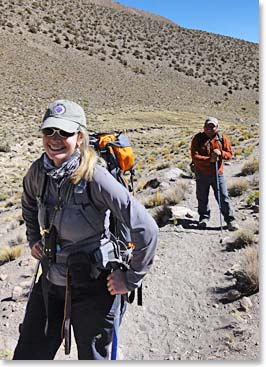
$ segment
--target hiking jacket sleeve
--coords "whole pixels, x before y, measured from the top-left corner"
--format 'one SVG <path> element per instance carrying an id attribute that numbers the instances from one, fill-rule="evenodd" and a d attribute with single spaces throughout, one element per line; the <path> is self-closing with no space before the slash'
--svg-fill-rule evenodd
<path id="1" fill-rule="evenodd" d="M 130 268 L 126 273 L 127 286 L 129 290 L 133 290 L 140 285 L 143 278 L 149 270 L 153 262 L 157 244 L 158 228 L 156 223 L 144 206 L 125 188 L 119 183 L 115 179 L 104 167 L 96 166 L 92 183 L 90 184 L 91 196 L 95 205 L 100 210 L 105 210 L 110 209 L 115 217 L 130 229 L 131 239 L 135 246 L 132 259 L 130 264 Z"/>
<path id="2" fill-rule="evenodd" d="M 22 215 L 25 222 L 26 228 L 26 233 L 27 239 L 31 248 L 37 241 L 41 239 L 40 230 L 38 220 L 38 209 L 36 197 L 37 194 L 38 178 L 40 172 L 37 171 L 37 166 L 39 165 L 39 161 L 35 161 L 32 165 L 23 179 L 23 183 L 22 206 Z"/>
<path id="3" fill-rule="evenodd" d="M 222 159 L 227 160 L 233 159 L 232 158 L 232 150 L 230 142 L 227 136 L 223 134 L 223 146 L 221 148 L 222 155 Z"/>

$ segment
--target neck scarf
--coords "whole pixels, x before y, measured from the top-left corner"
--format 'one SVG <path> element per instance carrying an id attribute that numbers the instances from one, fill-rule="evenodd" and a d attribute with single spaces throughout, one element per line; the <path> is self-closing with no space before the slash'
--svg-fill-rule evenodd
<path id="1" fill-rule="evenodd" d="M 54 179 L 61 179 L 65 177 L 69 176 L 79 167 L 81 154 L 79 149 L 77 149 L 69 158 L 67 161 L 63 162 L 61 166 L 59 167 L 55 167 L 52 161 L 47 155 L 45 152 L 44 156 L 43 161 L 44 168 L 47 173 L 47 175 L 51 176 Z"/>

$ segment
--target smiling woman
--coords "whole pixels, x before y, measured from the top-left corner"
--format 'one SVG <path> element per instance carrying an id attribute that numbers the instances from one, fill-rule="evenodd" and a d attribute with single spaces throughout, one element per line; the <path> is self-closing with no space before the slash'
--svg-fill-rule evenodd
<path id="1" fill-rule="evenodd" d="M 64 338 L 66 355 L 70 353 L 70 337 L 72 324 L 78 351 L 78 358 L 97 360 L 110 358 L 111 342 L 124 313 L 126 299 L 122 295 L 140 286 L 143 278 L 152 265 L 156 247 L 158 229 L 156 223 L 146 210 L 105 168 L 98 164 L 96 152 L 89 146 L 85 113 L 81 106 L 69 100 L 59 100 L 50 104 L 44 116 L 40 129 L 43 134 L 43 145 L 45 153 L 32 164 L 23 181 L 22 211 L 27 230 L 27 236 L 33 257 L 42 263 L 42 275 L 32 289 L 26 310 L 20 336 L 13 359 L 18 360 L 49 360 L 53 359 Z M 131 232 L 129 237 L 135 242 L 130 263 L 123 261 L 119 245 L 122 241 L 117 241 L 115 235 L 110 233 L 110 213 Z M 129 245 L 125 242 L 125 249 Z"/>

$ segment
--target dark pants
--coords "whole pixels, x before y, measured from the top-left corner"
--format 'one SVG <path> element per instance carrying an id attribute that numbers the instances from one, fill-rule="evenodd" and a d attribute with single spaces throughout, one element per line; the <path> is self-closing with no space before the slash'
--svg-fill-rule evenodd
<path id="1" fill-rule="evenodd" d="M 198 202 L 198 206 L 199 220 L 206 219 L 210 218 L 211 211 L 209 207 L 209 192 L 211 186 L 213 188 L 214 194 L 218 204 L 219 204 L 218 199 L 217 181 L 216 176 L 206 176 L 196 171 L 196 194 Z M 234 212 L 231 201 L 228 194 L 226 183 L 225 179 L 223 174 L 219 174 L 218 177 L 220 192 L 220 197 L 221 211 L 224 217 L 225 222 L 229 222 L 235 219 L 234 216 Z"/>
<path id="2" fill-rule="evenodd" d="M 92 280 L 89 289 L 82 290 L 78 289 L 72 289 L 72 307 L 71 318 L 73 329 L 78 351 L 78 358 L 81 360 L 93 360 L 110 359 L 110 345 L 112 341 L 114 318 L 120 310 L 120 302 L 116 301 L 119 296 L 111 296 L 107 290 L 106 277 L 103 279 Z M 65 287 L 57 286 L 50 284 L 49 289 L 48 307 L 49 311 L 49 324 L 47 337 L 44 332 L 46 316 L 41 284 L 40 280 L 34 287 L 29 301 L 21 333 L 14 354 L 13 360 L 53 360 L 61 344 L 61 330 L 64 314 Z"/>

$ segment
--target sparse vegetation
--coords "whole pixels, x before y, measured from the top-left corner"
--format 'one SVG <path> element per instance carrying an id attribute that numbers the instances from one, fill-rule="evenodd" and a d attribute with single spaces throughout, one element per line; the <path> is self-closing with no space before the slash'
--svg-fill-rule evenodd
<path id="1" fill-rule="evenodd" d="M 12 261 L 21 256 L 22 249 L 21 246 L 17 245 L 19 246 L 4 246 L 1 248 L 0 249 L 0 265 L 1 265 L 6 262 Z"/>
<path id="2" fill-rule="evenodd" d="M 241 263 L 241 268 L 234 273 L 234 277 L 236 280 L 236 287 L 243 295 L 248 296 L 253 294 L 259 291 L 259 267 L 258 252 L 256 248 L 252 247 L 249 247 L 244 250 Z"/>
<path id="3" fill-rule="evenodd" d="M 178 204 L 183 200 L 185 199 L 185 194 L 188 188 L 187 184 L 183 182 L 175 184 L 175 185 L 171 188 L 167 190 L 164 194 L 164 203 L 168 205 L 173 205 Z"/>
<path id="4" fill-rule="evenodd" d="M 157 206 L 163 205 L 165 203 L 165 199 L 163 194 L 159 191 L 157 191 L 157 192 L 150 196 L 142 200 L 142 204 L 147 208 L 151 208 Z"/>
<path id="5" fill-rule="evenodd" d="M 259 191 L 254 191 L 250 193 L 249 193 L 247 197 L 246 198 L 246 203 L 249 207 L 250 206 L 254 205 L 256 201 L 259 201 Z"/>
<path id="6" fill-rule="evenodd" d="M 230 196 L 233 197 L 240 196 L 244 193 L 246 192 L 249 187 L 249 183 L 246 179 L 240 178 L 233 178 L 235 179 L 231 179 L 231 180 L 228 184 L 228 191 Z"/>
<path id="7" fill-rule="evenodd" d="M 245 247 L 250 246 L 254 243 L 255 239 L 255 237 L 254 228 L 250 227 L 245 227 L 247 228 L 241 228 L 234 233 L 232 239 L 228 242 L 226 247 L 228 251 L 233 251 L 237 249 L 240 249 Z"/>
<path id="8" fill-rule="evenodd" d="M 170 207 L 166 205 L 161 206 L 163 207 L 157 208 L 156 207 L 156 211 L 154 215 L 154 218 L 156 222 L 159 227 L 162 227 L 167 224 L 167 223 L 171 217 L 172 216 L 172 212 Z"/>
<path id="9" fill-rule="evenodd" d="M 0 152 L 4 152 L 6 153 L 11 151 L 11 148 L 9 144 L 7 143 L 3 144 L 0 144 Z"/>
<path id="10" fill-rule="evenodd" d="M 243 165 L 243 167 L 241 173 L 245 176 L 254 174 L 254 173 L 259 171 L 259 160 L 257 158 L 253 158 L 249 160 Z"/>

